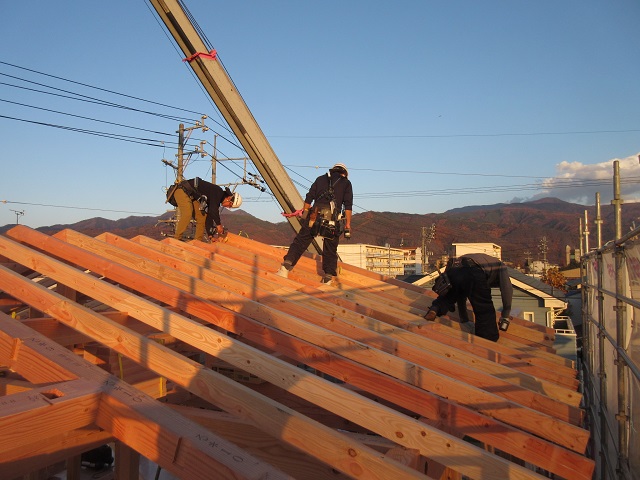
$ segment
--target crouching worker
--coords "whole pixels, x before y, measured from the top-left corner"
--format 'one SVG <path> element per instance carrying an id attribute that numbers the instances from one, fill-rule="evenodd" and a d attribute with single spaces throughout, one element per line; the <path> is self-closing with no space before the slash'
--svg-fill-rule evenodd
<path id="1" fill-rule="evenodd" d="M 345 237 L 350 239 L 353 198 L 352 184 L 348 178 L 348 170 L 344 164 L 337 163 L 330 169 L 328 173 L 317 177 L 306 195 L 303 208 L 287 216 L 295 215 L 301 217 L 301 228 L 292 242 L 277 274 L 286 278 L 316 236 L 323 236 L 322 266 L 324 272 L 320 283 L 331 283 L 333 278 L 337 276 L 338 248 L 340 236 L 344 233 Z"/>
<path id="2" fill-rule="evenodd" d="M 237 208 L 243 203 L 240 194 L 231 192 L 228 188 L 223 189 L 219 186 L 196 177 L 192 179 L 182 181 L 170 189 L 167 194 L 167 201 L 178 208 L 178 219 L 174 237 L 179 240 L 185 241 L 183 236 L 192 218 L 196 220 L 195 240 L 211 240 L 217 232 L 219 237 L 225 233 L 225 229 L 221 222 L 220 215 L 220 207 Z"/>
<path id="3" fill-rule="evenodd" d="M 494 286 L 500 289 L 502 302 L 501 323 L 501 330 L 507 330 L 512 303 L 513 289 L 506 266 L 499 259 L 486 254 L 479 253 L 465 255 L 449 261 L 444 273 L 448 279 L 449 288 L 444 288 L 433 302 L 424 319 L 432 321 L 438 316 L 444 315 L 458 307 L 458 311 L 461 323 L 469 321 L 466 305 L 467 298 L 471 304 L 475 319 L 475 335 L 493 341 L 497 341 L 499 337 L 499 331 L 496 321 L 496 311 L 492 299 L 491 290 Z"/>

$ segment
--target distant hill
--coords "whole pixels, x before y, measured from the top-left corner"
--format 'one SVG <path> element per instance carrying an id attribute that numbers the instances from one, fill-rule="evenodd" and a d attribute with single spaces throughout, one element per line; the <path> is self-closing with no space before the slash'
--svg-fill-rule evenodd
<path id="1" fill-rule="evenodd" d="M 418 247 L 422 245 L 422 235 L 435 225 L 435 236 L 427 248 L 436 255 L 443 254 L 452 243 L 476 242 L 494 243 L 502 247 L 503 259 L 517 265 L 522 265 L 528 255 L 533 260 L 541 259 L 541 246 L 544 238 L 546 242 L 548 262 L 565 265 L 565 247 L 577 248 L 579 244 L 579 229 L 580 221 L 584 222 L 584 211 L 588 211 L 590 247 L 596 247 L 595 208 L 566 202 L 555 198 L 545 198 L 530 202 L 474 206 L 453 209 L 441 214 L 428 214 L 422 215 L 392 212 L 367 212 L 354 215 L 352 221 L 353 233 L 352 242 L 395 247 Z M 38 228 L 41 232 L 51 235 L 67 227 L 93 237 L 107 231 L 127 238 L 142 235 L 157 239 L 164 239 L 162 221 L 171 217 L 170 212 L 158 217 L 139 217 L 133 216 L 114 221 L 101 218 L 93 218 L 70 225 L 56 225 Z M 223 221 L 230 231 L 270 245 L 289 245 L 293 238 L 293 230 L 287 222 L 273 223 L 261 220 L 241 210 L 233 211 L 225 210 L 222 215 Z M 603 243 L 614 238 L 614 208 L 609 204 L 601 206 Z M 623 232 L 628 232 L 640 215 L 640 204 L 630 203 L 622 206 Z M 0 228 L 0 234 L 14 226 L 7 225 Z"/>

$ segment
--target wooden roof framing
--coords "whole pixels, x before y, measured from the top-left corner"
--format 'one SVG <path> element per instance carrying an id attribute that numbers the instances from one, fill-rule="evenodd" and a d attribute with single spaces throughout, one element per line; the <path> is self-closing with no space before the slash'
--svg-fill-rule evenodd
<path id="1" fill-rule="evenodd" d="M 442 478 L 540 478 L 543 470 L 565 478 L 591 479 L 594 465 L 584 454 L 590 433 L 583 428 L 575 366 L 553 352 L 553 331 L 515 318 L 508 333 L 495 343 L 470 335 L 454 316 L 430 323 L 421 319 L 433 298 L 432 292 L 344 264 L 336 287 L 318 284 L 316 256 L 303 257 L 287 279 L 275 276 L 283 251 L 232 234 L 228 243 L 157 241 L 142 236 L 129 240 L 108 233 L 92 238 L 68 229 L 52 237 L 19 225 L 0 237 L 2 312 L 17 311 L 19 303 L 31 312 L 16 319 L 0 313 L 0 363 L 24 378 L 21 390 L 15 381 L 0 399 L 0 429 L 13 433 L 0 443 L 0 469 L 16 475 L 75 455 L 108 439 L 149 458 L 182 478 Z M 97 345 L 116 356 L 111 374 L 81 358 L 97 361 Z M 175 392 L 189 392 L 188 399 L 209 405 L 208 410 L 170 406 L 186 397 Z M 123 358 L 156 376 L 155 380 L 123 371 Z M 255 381 L 243 382 L 220 373 L 219 362 Z M 50 437 L 42 438 L 42 417 L 52 424 Z M 49 282 L 32 281 L 32 272 Z"/>

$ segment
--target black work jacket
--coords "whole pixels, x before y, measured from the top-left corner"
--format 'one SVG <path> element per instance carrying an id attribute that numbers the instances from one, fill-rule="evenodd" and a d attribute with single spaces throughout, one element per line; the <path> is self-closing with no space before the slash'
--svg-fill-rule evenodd
<path id="1" fill-rule="evenodd" d="M 331 173 L 320 176 L 316 178 L 305 198 L 305 202 L 311 205 L 319 207 L 327 206 L 331 200 L 329 192 L 330 184 L 333 188 L 333 198 L 337 213 L 341 212 L 343 205 L 345 210 L 352 210 L 353 204 L 353 194 L 352 185 L 348 178 L 335 173 L 331 177 Z"/>
<path id="2" fill-rule="evenodd" d="M 224 199 L 227 195 L 224 189 L 217 185 L 199 178 L 195 178 L 186 181 L 195 188 L 200 195 L 205 195 L 207 199 L 208 210 L 205 225 L 205 232 L 210 233 L 216 225 L 221 225 L 220 212 L 220 207 Z"/>

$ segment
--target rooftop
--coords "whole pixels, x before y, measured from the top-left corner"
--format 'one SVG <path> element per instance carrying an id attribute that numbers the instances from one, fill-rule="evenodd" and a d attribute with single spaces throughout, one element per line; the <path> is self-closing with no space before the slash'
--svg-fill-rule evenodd
<path id="1" fill-rule="evenodd" d="M 114 442 L 120 476 L 137 470 L 137 454 L 152 459 L 179 478 L 408 478 L 542 478 L 541 471 L 572 479 L 591 479 L 595 463 L 585 455 L 589 433 L 584 427 L 576 365 L 553 352 L 554 330 L 516 319 L 496 344 L 469 334 L 453 315 L 428 323 L 422 318 L 434 297 L 432 291 L 342 263 L 337 285 L 320 285 L 318 256 L 304 256 L 286 280 L 274 274 L 282 260 L 282 250 L 231 234 L 227 243 L 160 241 L 141 236 L 129 240 L 106 232 L 94 238 L 67 229 L 51 237 L 20 225 L 0 237 L 0 363 L 6 375 L 2 378 L 0 470 L 6 479 L 34 473 L 102 444 Z"/>

